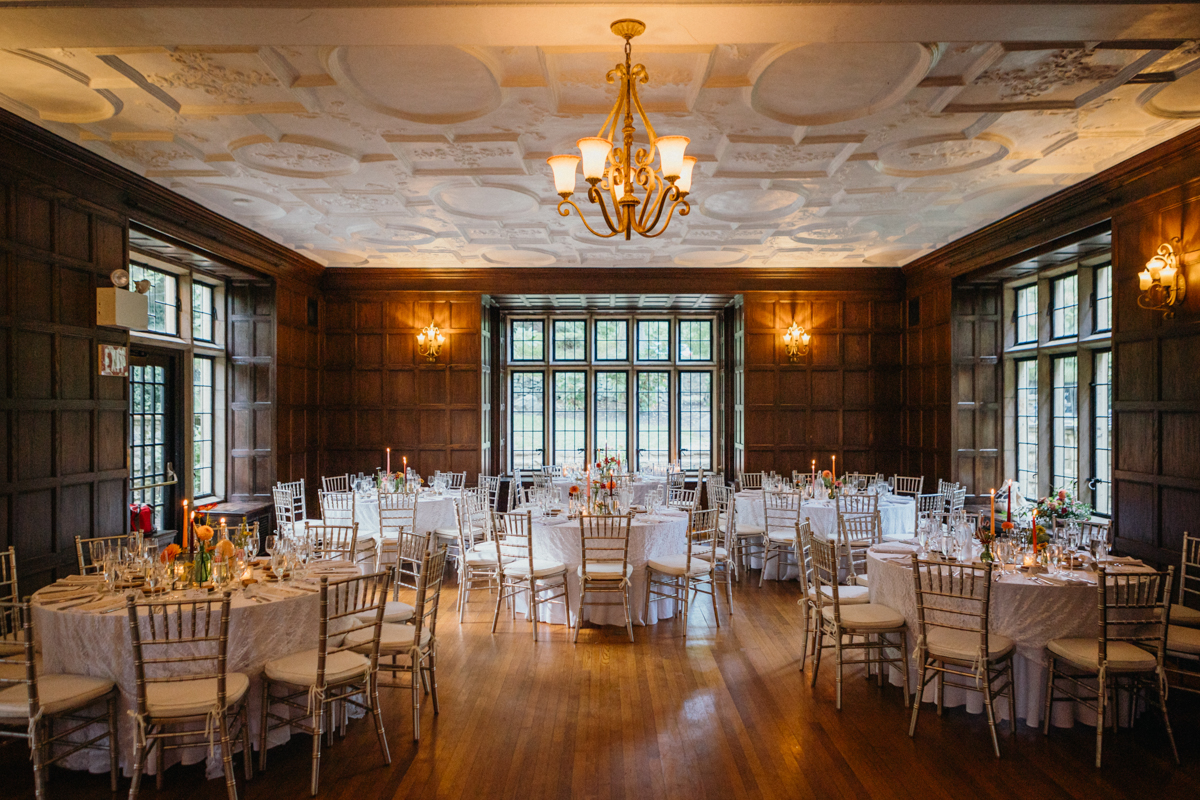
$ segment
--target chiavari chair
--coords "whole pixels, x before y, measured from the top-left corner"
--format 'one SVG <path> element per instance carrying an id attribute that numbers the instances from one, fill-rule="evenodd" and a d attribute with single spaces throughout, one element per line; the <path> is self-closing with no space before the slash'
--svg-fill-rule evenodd
<path id="1" fill-rule="evenodd" d="M 10 546 L 8 550 L 0 552 L 0 603 L 19 603 L 20 599 L 14 547 Z M 21 639 L 21 627 L 16 611 L 7 616 L 0 616 L 0 658 L 21 653 L 24 649 Z M 80 549 L 79 537 L 76 538 L 77 553 Z"/>
<path id="2" fill-rule="evenodd" d="M 1170 621 L 1172 625 L 1200 628 L 1200 537 L 1184 531 L 1179 579 L 1178 603 L 1171 606 Z"/>
<path id="3" fill-rule="evenodd" d="M 102 560 L 103 554 L 110 547 L 127 544 L 129 536 L 125 535 L 110 536 L 89 538 L 75 537 L 75 542 L 78 568 L 81 575 L 98 574 L 103 570 Z"/>
<path id="4" fill-rule="evenodd" d="M 669 468 L 666 477 L 666 482 L 668 490 L 676 488 L 683 489 L 686 483 L 686 474 L 681 470 L 673 468 Z"/>
<path id="5" fill-rule="evenodd" d="M 893 475 L 892 486 L 893 493 L 899 496 L 904 496 L 916 498 L 922 493 L 924 477 L 913 477 Z"/>
<path id="6" fill-rule="evenodd" d="M 322 477 L 322 490 L 326 492 L 350 492 L 350 476 L 348 473 L 344 475 L 329 477 Z"/>
<path id="7" fill-rule="evenodd" d="M 303 526 L 303 518 L 296 515 L 294 499 L 290 490 L 281 486 L 277 486 L 272 489 L 272 494 L 275 516 L 276 530 L 287 537 L 291 537 L 299 535 Z"/>
<path id="8" fill-rule="evenodd" d="M 878 495 L 873 493 L 852 495 L 843 493 L 835 498 L 835 509 L 838 514 L 858 514 L 862 513 L 871 514 L 878 510 Z"/>
<path id="9" fill-rule="evenodd" d="M 678 609 L 681 604 L 684 620 L 684 636 L 687 632 L 691 598 L 693 594 L 708 594 L 711 598 L 716 627 L 720 626 L 716 600 L 716 592 L 712 577 L 713 562 L 711 553 L 716 541 L 719 511 L 715 508 L 694 512 L 689 521 L 686 553 L 649 559 L 646 566 L 647 589 L 644 615 L 649 618 L 650 601 L 667 599 L 675 601 Z"/>
<path id="10" fill-rule="evenodd" d="M 465 493 L 456 503 L 459 537 L 459 550 L 462 555 L 458 562 L 459 576 L 459 586 L 457 600 L 460 624 L 464 619 L 466 605 L 474 588 L 481 588 L 490 591 L 498 587 L 500 565 L 496 544 L 489 536 L 489 523 L 491 511 L 485 506 L 485 494 Z"/>
<path id="11" fill-rule="evenodd" d="M 237 790 L 232 760 L 233 748 L 230 721 L 236 719 L 241 738 L 245 780 L 251 780 L 253 767 L 246 698 L 250 680 L 244 673 L 227 671 L 230 592 L 224 592 L 220 599 L 148 601 L 138 602 L 131 596 L 126 601 L 136 680 L 136 734 L 129 799 L 137 800 L 142 774 L 152 751 L 157 757 L 156 787 L 162 789 L 164 751 L 185 749 L 207 742 L 211 750 L 218 735 L 228 798 L 236 800 Z"/>
<path id="12" fill-rule="evenodd" d="M 936 514 L 944 514 L 945 500 L 943 496 L 939 493 L 932 494 L 920 494 L 915 497 L 915 517 L 914 521 L 915 525 L 919 527 L 922 518 L 929 517 Z"/>
<path id="13" fill-rule="evenodd" d="M 764 492 L 764 540 L 763 563 L 760 575 L 760 587 L 764 585 L 765 575 L 771 561 L 779 561 L 777 568 L 781 580 L 786 571 L 788 558 L 793 552 L 795 545 L 796 526 L 799 522 L 801 503 L 799 494 L 792 492 Z"/>
<path id="14" fill-rule="evenodd" d="M 45 799 L 48 767 L 83 749 L 107 751 L 109 755 L 110 787 L 114 795 L 117 790 L 118 771 L 117 690 L 113 681 L 85 675 L 39 674 L 36 666 L 32 613 L 29 603 L 0 601 L 0 632 L 10 636 L 20 656 L 1 662 L 4 668 L 0 672 L 0 738 L 24 739 L 29 746 L 34 776 L 36 800 Z M 105 724 L 104 731 L 79 742 L 79 733 L 91 725 Z M 71 723 L 67 728 L 55 730 L 55 722 Z M 102 703 L 104 709 L 89 714 L 89 709 Z"/>
<path id="15" fill-rule="evenodd" d="M 267 662 L 263 674 L 259 752 L 260 772 L 266 769 L 268 734 L 273 730 L 289 726 L 312 736 L 311 795 L 316 796 L 318 789 L 322 738 L 327 736 L 331 745 L 336 709 L 353 706 L 372 714 L 385 764 L 391 763 L 383 722 L 378 690 L 379 647 L 386 597 L 391 578 L 387 571 L 382 571 L 358 577 L 332 582 L 326 577 L 321 578 L 319 593 L 320 610 L 317 647 L 301 651 Z M 272 688 L 280 688 L 283 694 L 273 695 Z M 271 710 L 283 705 L 282 712 Z"/>
<path id="16" fill-rule="evenodd" d="M 808 655 L 815 649 L 820 623 L 816 598 L 816 585 L 812 576 L 813 566 L 811 547 L 811 522 L 807 518 L 796 525 L 795 555 L 802 595 L 798 603 L 805 611 L 802 629 L 802 639 L 804 647 L 799 671 L 803 672 Z M 869 592 L 867 587 L 856 585 L 839 585 L 839 600 L 843 605 L 860 604 L 869 602 Z M 824 587 L 827 599 L 832 599 L 831 589 Z"/>
<path id="17" fill-rule="evenodd" d="M 1053 702 L 1075 701 L 1097 711 L 1095 765 L 1101 768 L 1104 722 L 1122 688 L 1135 696 L 1155 694 L 1175 762 L 1180 763 L 1166 705 L 1165 658 L 1170 591 L 1174 573 L 1173 566 L 1164 572 L 1111 573 L 1102 565 L 1097 572 L 1099 637 L 1053 639 L 1046 644 L 1047 679 L 1042 733 L 1048 736 Z"/>
<path id="18" fill-rule="evenodd" d="M 1179 583 L 1178 603 L 1171 606 L 1166 647 L 1169 660 L 1165 670 L 1176 677 L 1171 687 L 1200 694 L 1200 609 L 1200 551 L 1200 538 L 1184 532 Z"/>
<path id="19" fill-rule="evenodd" d="M 312 546 L 312 559 L 318 561 L 346 561 L 354 563 L 357 552 L 358 528 L 357 523 L 347 526 L 306 523 L 305 534 L 307 540 Z"/>
<path id="20" fill-rule="evenodd" d="M 629 590 L 633 567 L 628 563 L 628 549 L 631 515 L 584 515 L 579 518 L 582 562 L 577 571 L 580 582 L 580 592 L 575 621 L 574 641 L 577 642 L 582 625 L 584 607 L 622 606 L 624 612 L 629 640 L 634 641 L 632 621 L 629 605 Z M 595 597 L 619 595 L 619 601 L 612 599 L 600 600 Z"/>
<path id="21" fill-rule="evenodd" d="M 486 510 L 491 511 L 498 510 L 498 502 L 501 480 L 499 476 L 493 476 L 485 475 L 481 473 L 478 477 L 478 486 L 486 492 Z"/>
<path id="22" fill-rule="evenodd" d="M 1087 520 L 1066 520 L 1055 518 L 1054 523 L 1054 530 L 1057 536 L 1066 530 L 1068 526 L 1073 525 L 1077 526 L 1080 536 L 1080 542 L 1085 543 L 1102 537 L 1111 548 L 1112 542 L 1112 531 L 1110 522 Z"/>
<path id="23" fill-rule="evenodd" d="M 491 632 L 495 632 L 502 603 L 508 599 L 515 619 L 515 597 L 520 594 L 527 594 L 533 639 L 537 641 L 540 607 L 552 603 L 562 605 L 569 622 L 570 610 L 566 578 L 567 566 L 561 562 L 536 558 L 534 550 L 532 532 L 532 511 L 519 511 L 493 515 L 493 528 L 502 565 L 500 571 L 500 590 L 498 591 Z"/>
<path id="24" fill-rule="evenodd" d="M 873 484 L 877 481 L 878 477 L 876 473 L 846 472 L 842 479 L 843 485 L 847 486 L 852 484 L 857 485 L 861 482 L 869 486 Z"/>
<path id="25" fill-rule="evenodd" d="M 281 482 L 277 483 L 275 488 L 286 489 L 292 497 L 292 513 L 297 522 L 301 523 L 308 521 L 307 512 L 306 490 L 304 478 L 299 480 L 291 482 Z M 315 522 L 318 520 L 310 520 Z"/>
<path id="26" fill-rule="evenodd" d="M 739 470 L 737 473 L 737 485 L 740 491 L 762 489 L 763 475 L 762 471 L 756 472 L 744 472 Z"/>
<path id="27" fill-rule="evenodd" d="M 672 487 L 668 489 L 667 498 L 667 507 L 691 513 L 697 510 L 699 501 L 699 489 L 688 489 L 677 487 Z"/>
<path id="28" fill-rule="evenodd" d="M 718 525 L 713 557 L 714 582 L 724 584 L 730 616 L 733 612 L 732 583 L 737 574 L 737 565 L 732 555 L 734 551 L 734 534 L 736 530 L 735 503 L 732 487 L 724 486 L 710 486 L 709 491 L 709 508 L 718 510 Z"/>
<path id="29" fill-rule="evenodd" d="M 1017 732 L 1013 660 L 1016 645 L 1012 639 L 989 630 L 993 563 L 978 566 L 920 559 L 915 553 L 911 556 L 918 620 L 918 640 L 914 656 L 918 669 L 917 689 L 910 724 L 909 736 L 915 737 L 922 696 L 929 683 L 937 681 L 937 709 L 940 717 L 944 704 L 944 690 L 947 685 L 983 694 L 988 726 L 996 758 L 1000 757 L 994 705 L 996 697 L 1008 696 L 1010 733 L 1015 737 Z"/>
<path id="30" fill-rule="evenodd" d="M 533 487 L 537 489 L 544 489 L 552 486 L 552 478 L 544 473 L 535 472 L 530 476 L 531 478 Z"/>
<path id="31" fill-rule="evenodd" d="M 882 543 L 882 526 L 879 511 L 871 513 L 837 513 L 838 550 L 847 558 L 850 574 L 850 582 L 860 586 L 866 586 L 868 577 L 867 570 L 867 552 L 870 547 Z"/>
<path id="32" fill-rule="evenodd" d="M 351 491 L 322 491 L 319 496 L 322 513 L 322 523 L 329 525 L 344 525 L 348 526 L 354 524 L 356 517 L 356 493 Z"/>
<path id="33" fill-rule="evenodd" d="M 378 643 L 372 641 L 372 631 L 364 627 L 347 635 L 345 643 L 359 653 L 370 655 L 372 648 L 378 647 L 378 655 L 387 660 L 379 660 L 378 671 L 389 673 L 394 681 L 407 672 L 408 682 L 377 682 L 378 687 L 410 689 L 412 694 L 413 741 L 420 742 L 420 708 L 423 685 L 430 694 L 435 716 L 439 714 L 436 675 L 436 630 L 441 591 L 446 570 L 447 548 L 442 546 L 425 553 L 414 603 L 415 613 L 411 624 L 383 623 L 378 634 Z"/>
<path id="34" fill-rule="evenodd" d="M 836 709 L 841 709 L 844 664 L 863 664 L 869 669 L 874 665 L 879 666 L 882 674 L 882 665 L 893 665 L 903 674 L 905 707 L 909 701 L 909 675 L 907 667 L 907 643 L 906 622 L 902 615 L 885 605 L 873 603 L 842 604 L 838 582 L 839 558 L 835 543 L 809 535 L 808 540 L 812 555 L 812 571 L 819 624 L 811 682 L 812 687 L 816 685 L 823 651 L 832 647 L 835 651 L 836 681 Z M 846 661 L 843 653 L 850 650 L 862 650 L 863 658 Z M 898 647 L 895 657 L 889 656 L 887 651 Z M 832 644 L 825 644 L 826 638 L 832 639 Z M 899 637 L 892 641 L 887 637 Z"/>

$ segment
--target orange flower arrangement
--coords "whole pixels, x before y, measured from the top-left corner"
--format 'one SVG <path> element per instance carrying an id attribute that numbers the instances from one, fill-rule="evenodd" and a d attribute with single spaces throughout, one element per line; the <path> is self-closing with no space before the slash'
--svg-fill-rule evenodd
<path id="1" fill-rule="evenodd" d="M 229 559 L 233 557 L 235 552 L 235 548 L 232 542 L 226 538 L 216 543 L 215 550 L 218 555 L 225 559 Z"/>
<path id="2" fill-rule="evenodd" d="M 571 495 L 575 495 L 579 494 L 580 488 L 576 485 L 572 485 L 567 492 Z"/>
<path id="3" fill-rule="evenodd" d="M 178 545 L 172 543 L 166 547 L 160 555 L 160 560 L 164 563 L 173 563 L 182 551 L 182 548 Z"/>
<path id="4" fill-rule="evenodd" d="M 210 541 L 214 535 L 214 531 L 212 527 L 208 525 L 201 525 L 196 528 L 195 533 L 196 537 L 199 541 L 206 542 Z"/>

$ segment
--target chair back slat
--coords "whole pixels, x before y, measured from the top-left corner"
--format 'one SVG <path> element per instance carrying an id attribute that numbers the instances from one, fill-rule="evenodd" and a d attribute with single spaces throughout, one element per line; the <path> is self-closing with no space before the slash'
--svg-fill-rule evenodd
<path id="1" fill-rule="evenodd" d="M 8 602 L 15 603 L 20 600 L 16 563 L 15 548 L 11 546 L 6 550 L 0 552 L 0 602 Z M 0 635 L 11 631 L 0 630 Z"/>
<path id="2" fill-rule="evenodd" d="M 184 680 L 217 679 L 217 705 L 223 709 L 226 704 L 226 676 L 229 618 L 231 592 L 224 592 L 220 598 L 182 599 L 138 602 L 132 595 L 127 598 L 126 607 L 134 660 L 136 687 L 137 714 L 147 714 L 147 690 L 149 685 Z"/>
<path id="3" fill-rule="evenodd" d="M 773 533 L 782 533 L 788 536 L 794 529 L 795 525 L 799 523 L 801 504 L 799 494 L 792 492 L 767 492 L 763 491 L 764 527 L 768 537 Z"/>
<path id="4" fill-rule="evenodd" d="M 740 490 L 745 490 L 749 489 L 756 490 L 762 488 L 763 476 L 763 472 L 743 472 L 739 470 L 737 474 L 737 482 Z"/>
<path id="5" fill-rule="evenodd" d="M 989 653 L 990 597 L 993 567 L 991 563 L 981 566 L 920 559 L 913 553 L 912 564 L 920 636 L 928 637 L 930 628 L 940 628 L 963 631 L 979 635 L 979 653 Z"/>
<path id="6" fill-rule="evenodd" d="M 478 480 L 479 486 L 487 491 L 487 503 L 486 507 L 488 511 L 498 510 L 498 504 L 501 478 L 498 476 L 491 476 L 480 474 Z"/>
<path id="7" fill-rule="evenodd" d="M 322 490 L 326 492 L 350 492 L 350 474 L 330 477 L 322 477 Z"/>
<path id="8" fill-rule="evenodd" d="M 800 532 L 804 541 L 802 546 L 809 551 L 811 558 L 811 569 L 810 573 L 818 614 L 822 614 L 826 605 L 831 605 L 834 623 L 840 625 L 840 600 L 838 586 L 839 560 L 835 543 L 811 533 L 811 529 L 806 526 L 800 526 Z"/>
<path id="9" fill-rule="evenodd" d="M 308 523 L 305 527 L 305 535 L 312 546 L 312 559 L 321 561 L 340 560 L 354 562 L 356 555 L 358 528 L 357 522 L 349 526 L 341 525 L 325 525 Z"/>
<path id="10" fill-rule="evenodd" d="M 414 604 L 413 624 L 415 628 L 413 642 L 419 645 L 424 630 L 428 630 L 431 637 L 435 636 L 440 597 L 446 571 L 445 567 L 448 550 L 447 546 L 443 545 L 432 551 L 426 551 L 421 569 L 421 580 L 418 587 Z"/>
<path id="11" fill-rule="evenodd" d="M 528 566 L 529 574 L 534 575 L 534 551 L 532 537 L 532 512 L 528 510 L 499 513 L 493 512 L 493 529 L 496 539 L 499 557 L 502 563 L 507 561 L 520 562 Z"/>
<path id="12" fill-rule="evenodd" d="M 806 518 L 796 524 L 796 536 L 794 546 L 802 598 L 809 596 L 810 589 L 814 586 L 812 574 L 813 564 L 811 546 L 811 522 Z"/>
<path id="13" fill-rule="evenodd" d="M 348 634 L 361 630 L 372 630 L 371 673 L 375 671 L 378 663 L 379 641 L 387 595 L 392 578 L 389 569 L 333 582 L 322 576 L 319 591 L 320 608 L 318 650 L 318 665 L 316 686 L 323 689 L 327 684 L 326 667 L 328 656 L 344 651 L 360 650 L 362 643 Z"/>
<path id="14" fill-rule="evenodd" d="M 1179 604 L 1196 609 L 1200 609 L 1200 536 L 1193 536 L 1185 531 L 1183 537 L 1183 544 L 1181 558 L 1181 568 L 1179 578 Z"/>
<path id="15" fill-rule="evenodd" d="M 628 550 L 631 515 L 584 515 L 579 518 L 583 576 L 591 580 L 624 580 L 628 560 Z M 601 565 L 611 568 L 601 572 L 590 572 Z"/>
<path id="16" fill-rule="evenodd" d="M 0 691 L 4 691 L 16 686 L 25 686 L 28 694 L 28 718 L 33 719 L 37 715 L 40 704 L 38 689 L 32 611 L 29 602 L 0 601 L 0 632 L 14 644 L 23 646 L 18 654 L 8 656 L 3 663 L 24 668 L 19 674 L 0 672 Z"/>
<path id="17" fill-rule="evenodd" d="M 1170 590 L 1174 575 L 1174 566 L 1162 572 L 1110 573 L 1102 565 L 1098 570 L 1097 585 L 1099 620 L 1099 655 L 1102 662 L 1107 660 L 1107 647 L 1109 642 L 1122 641 L 1135 644 L 1155 653 L 1161 665 L 1165 653 L 1167 629 L 1167 607 L 1170 602 Z"/>
<path id="18" fill-rule="evenodd" d="M 380 492 L 378 500 L 379 528 L 381 537 L 385 539 L 394 538 L 402 531 L 410 533 L 415 532 L 415 522 L 419 500 L 419 495 L 414 492 Z"/>
<path id="19" fill-rule="evenodd" d="M 692 512 L 689 521 L 688 546 L 686 564 L 689 575 L 695 560 L 701 560 L 711 563 L 716 561 L 715 547 L 717 543 L 719 519 L 719 512 L 716 508 Z"/>
<path id="20" fill-rule="evenodd" d="M 917 497 L 922 493 L 924 480 L 924 476 L 914 477 L 894 475 L 892 483 L 893 491 L 897 495 Z"/>
<path id="21" fill-rule="evenodd" d="M 356 493 L 349 491 L 325 491 L 320 494 L 320 500 L 323 522 L 330 525 L 351 525 L 355 522 L 357 500 Z"/>
<path id="22" fill-rule="evenodd" d="M 128 542 L 128 535 L 116 535 L 110 536 L 89 538 L 75 537 L 77 560 L 80 575 L 99 574 L 104 567 L 102 561 L 104 552 L 109 548 L 115 545 L 122 545 Z"/>
<path id="23" fill-rule="evenodd" d="M 699 493 L 699 489 L 687 489 L 679 487 L 669 487 L 667 502 L 668 507 L 690 512 L 694 511 L 698 508 Z"/>
<path id="24" fill-rule="evenodd" d="M 856 514 L 860 513 L 873 514 L 878 510 L 878 495 L 873 493 L 855 495 L 841 494 L 835 500 L 835 506 L 838 514 Z"/>

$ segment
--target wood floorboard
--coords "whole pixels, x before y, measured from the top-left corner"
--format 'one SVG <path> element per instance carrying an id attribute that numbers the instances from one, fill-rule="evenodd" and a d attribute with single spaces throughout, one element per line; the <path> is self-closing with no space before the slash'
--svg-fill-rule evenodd
<path id="1" fill-rule="evenodd" d="M 752 579 L 735 587 L 736 614 L 714 627 L 711 606 L 695 609 L 686 636 L 681 617 L 635 630 L 636 643 L 628 643 L 623 629 L 584 627 L 577 645 L 565 626 L 539 626 L 540 642 L 533 643 L 527 621 L 502 614 L 495 636 L 489 632 L 493 608 L 479 592 L 459 624 L 453 586 L 447 587 L 439 630 L 438 684 L 441 715 L 434 717 L 429 697 L 422 698 L 422 741 L 412 743 L 411 694 L 407 689 L 381 689 L 392 764 L 385 767 L 369 720 L 352 720 L 346 737 L 323 751 L 320 797 L 338 800 L 497 798 L 572 800 L 866 798 L 1095 800 L 1196 798 L 1200 796 L 1200 698 L 1177 691 L 1169 700 L 1182 767 L 1171 763 L 1160 718 L 1150 710 L 1133 729 L 1106 736 L 1104 769 L 1093 769 L 1094 729 L 1080 725 L 1045 736 L 1021 723 L 1016 737 L 1000 724 L 1002 759 L 993 758 L 985 718 L 954 707 L 939 718 L 932 704 L 923 708 L 916 740 L 907 736 L 909 716 L 899 688 L 867 681 L 861 668 L 847 669 L 842 712 L 835 711 L 833 659 L 825 658 L 815 690 L 797 667 L 801 650 L 796 583 L 769 582 L 760 589 Z M 267 772 L 238 785 L 241 799 L 307 798 L 311 740 L 301 734 L 270 753 Z M 158 800 L 223 800 L 224 781 L 204 781 L 202 766 L 170 768 L 161 793 L 147 780 L 140 797 Z M 0 743 L 0 799 L 33 797 L 28 752 L 23 742 Z M 54 770 L 49 787 L 50 798 L 113 800 L 106 776 Z M 122 778 L 120 797 L 127 795 L 129 782 Z"/>

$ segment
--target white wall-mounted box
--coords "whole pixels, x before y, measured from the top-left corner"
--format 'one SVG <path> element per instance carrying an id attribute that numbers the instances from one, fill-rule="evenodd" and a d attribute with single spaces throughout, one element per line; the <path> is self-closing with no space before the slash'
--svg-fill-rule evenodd
<path id="1" fill-rule="evenodd" d="M 97 289 L 97 325 L 115 327 L 133 330 L 146 330 L 148 326 L 148 296 L 122 288 L 106 287 Z"/>

